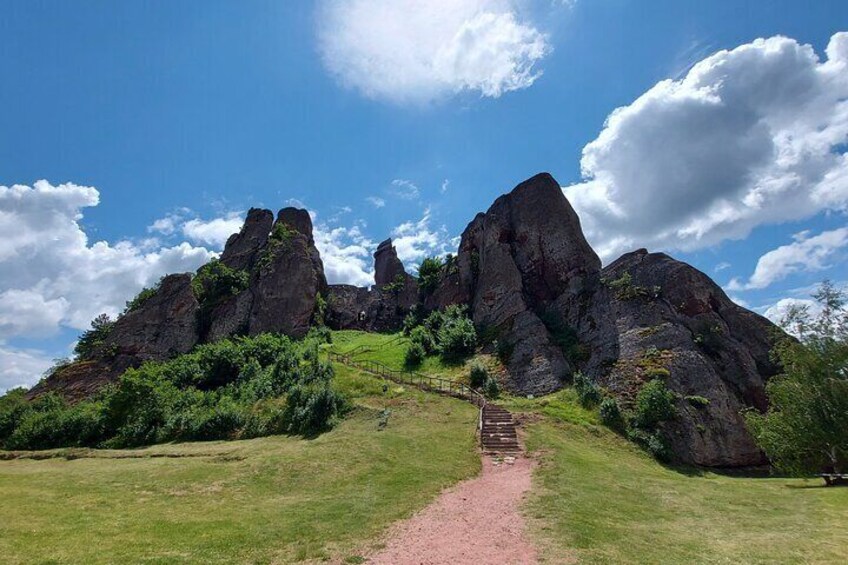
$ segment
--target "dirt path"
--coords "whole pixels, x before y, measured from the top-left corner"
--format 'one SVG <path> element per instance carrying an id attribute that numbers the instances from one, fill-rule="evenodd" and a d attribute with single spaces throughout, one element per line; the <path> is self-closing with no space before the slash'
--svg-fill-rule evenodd
<path id="1" fill-rule="evenodd" d="M 396 526 L 391 532 L 386 547 L 368 559 L 368 563 L 392 565 L 410 564 L 423 565 L 449 564 L 454 565 L 493 563 L 504 564 L 531 564 L 537 562 L 537 553 L 527 538 L 524 521 L 518 509 L 523 497 L 531 485 L 532 460 L 520 456 L 510 464 L 493 462 L 490 457 L 484 455 L 482 475 L 463 482 L 443 493 L 429 506 L 410 519 Z"/>

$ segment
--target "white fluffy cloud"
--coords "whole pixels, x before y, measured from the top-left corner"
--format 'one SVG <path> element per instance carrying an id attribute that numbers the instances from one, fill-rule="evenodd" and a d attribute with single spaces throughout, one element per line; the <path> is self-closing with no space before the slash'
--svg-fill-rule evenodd
<path id="1" fill-rule="evenodd" d="M 379 197 L 373 196 L 368 196 L 365 200 L 371 204 L 375 208 L 381 208 L 385 207 L 386 203 L 384 199 Z"/>
<path id="2" fill-rule="evenodd" d="M 153 284 L 165 273 L 192 271 L 215 255 L 211 251 L 184 243 L 177 246 L 153 249 L 127 241 L 111 244 L 102 240 L 91 244 L 79 223 L 84 208 L 96 206 L 100 201 L 97 189 L 72 184 L 52 185 L 45 181 L 38 181 L 32 187 L 19 185 L 8 187 L 0 186 L 0 340 L 17 337 L 50 335 L 63 327 L 85 330 L 93 317 L 102 312 L 114 315 L 120 312 L 125 302 L 143 287 Z"/>
<path id="3" fill-rule="evenodd" d="M 546 36 L 533 26 L 521 20 L 515 2 L 511 0 L 323 0 L 317 12 L 319 46 L 326 68 L 345 85 L 359 90 L 368 97 L 402 103 L 408 102 L 421 103 L 464 91 L 479 92 L 482 96 L 498 97 L 504 93 L 529 87 L 541 74 L 536 65 L 550 50 Z"/>
<path id="4" fill-rule="evenodd" d="M 418 198 L 420 194 L 418 186 L 410 180 L 404 179 L 395 179 L 392 180 L 390 189 L 393 194 L 401 198 L 409 200 L 413 200 Z"/>
<path id="5" fill-rule="evenodd" d="M 848 33 L 836 33 L 831 39 L 822 62 L 811 47 L 782 36 L 756 40 L 729 51 L 721 51 L 697 63 L 682 79 L 661 81 L 631 104 L 611 112 L 599 137 L 584 147 L 581 165 L 586 181 L 563 189 L 580 215 L 589 240 L 606 260 L 635 247 L 690 250 L 715 244 L 723 240 L 743 238 L 757 225 L 802 219 L 826 209 L 845 211 L 848 200 L 848 75 Z"/>
<path id="6" fill-rule="evenodd" d="M 796 307 L 806 307 L 812 316 L 817 316 L 821 311 L 821 306 L 815 301 L 811 299 L 791 298 L 783 298 L 774 304 L 768 307 L 763 314 L 767 318 L 776 324 L 781 324 L 785 319 L 791 308 Z"/>
<path id="7" fill-rule="evenodd" d="M 332 227 L 325 224 L 315 226 L 314 233 L 315 244 L 321 255 L 327 280 L 331 284 L 351 284 L 359 286 L 369 286 L 374 284 L 374 278 L 371 255 L 376 245 L 364 235 L 358 225 L 349 228 L 345 227 Z"/>
<path id="8" fill-rule="evenodd" d="M 732 280 L 728 286 L 731 290 L 763 289 L 793 273 L 821 271 L 830 267 L 830 261 L 837 257 L 840 251 L 848 246 L 848 228 L 833 229 L 811 237 L 809 232 L 803 232 L 795 235 L 795 242 L 779 247 L 768 252 L 759 258 L 754 272 L 747 283 L 742 283 L 736 279 Z"/>
<path id="9" fill-rule="evenodd" d="M 393 245 L 395 246 L 399 259 L 406 264 L 407 270 L 417 268 L 417 262 L 429 255 L 439 255 L 444 253 L 446 248 L 450 245 L 446 230 L 443 226 L 439 228 L 431 228 L 431 209 L 426 209 L 421 219 L 417 221 L 409 221 L 403 223 L 392 230 Z"/>
<path id="10" fill-rule="evenodd" d="M 238 212 L 232 212 L 223 217 L 210 220 L 204 220 L 197 218 L 186 221 L 182 226 L 182 232 L 184 236 L 197 243 L 211 246 L 217 249 L 223 247 L 229 237 L 240 230 L 244 221 L 242 213 Z"/>

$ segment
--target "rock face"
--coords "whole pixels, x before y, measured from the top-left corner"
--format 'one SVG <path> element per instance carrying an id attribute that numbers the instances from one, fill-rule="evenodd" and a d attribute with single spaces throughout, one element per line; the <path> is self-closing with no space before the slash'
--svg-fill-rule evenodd
<path id="1" fill-rule="evenodd" d="M 660 376 L 676 395 L 677 418 L 663 425 L 663 430 L 677 458 L 683 462 L 708 466 L 743 466 L 764 463 L 763 456 L 746 430 L 741 412 L 746 407 L 766 409 L 764 383 L 779 370 L 769 359 L 772 324 L 763 318 L 734 304 L 717 285 L 697 269 L 659 253 L 653 254 L 641 250 L 622 256 L 603 270 L 604 283 L 584 305 L 583 310 L 571 310 L 568 322 L 573 324 L 590 354 L 583 371 L 613 393 L 625 407 L 631 405 L 640 387 L 666 369 L 668 376 Z M 687 398 L 704 397 L 709 404 L 687 402 Z"/>
<path id="2" fill-rule="evenodd" d="M 254 335 L 266 332 L 278 332 L 294 337 L 302 337 L 308 332 L 315 311 L 318 294 L 326 295 L 327 285 L 319 252 L 315 246 L 311 219 L 306 211 L 293 208 L 280 209 L 275 223 L 270 224 L 271 212 L 267 210 L 252 210 L 240 234 L 230 238 L 222 256 L 222 261 L 240 257 L 245 259 L 229 266 L 241 264 L 250 266 L 250 283 L 247 289 L 217 305 L 211 314 L 205 341 L 213 341 L 236 334 Z M 244 241 L 252 242 L 256 247 L 248 247 Z"/>
<path id="3" fill-rule="evenodd" d="M 406 273 L 390 238 L 379 245 L 374 255 L 376 284 L 370 288 L 327 284 L 320 255 L 315 246 L 311 219 L 306 211 L 285 207 L 275 218 L 269 210 L 251 209 L 241 231 L 229 238 L 220 261 L 250 281 L 236 296 L 217 297 L 214 304 L 197 304 L 189 274 L 166 276 L 157 292 L 138 309 L 122 316 L 92 360 L 74 362 L 31 390 L 31 397 L 55 389 L 72 398 L 82 398 L 144 360 L 162 360 L 188 351 L 197 344 L 239 335 L 279 332 L 295 337 L 304 336 L 315 321 L 320 295 L 326 298 L 325 321 L 330 328 L 396 332 L 411 309 L 437 310 L 451 304 L 466 304 L 485 346 L 505 360 L 507 375 L 502 385 L 516 394 L 545 394 L 563 387 L 578 369 L 605 388 L 626 408 L 630 408 L 643 384 L 659 377 L 676 396 L 677 418 L 662 424 L 659 430 L 668 441 L 678 461 L 707 466 L 743 466 L 761 464 L 764 458 L 747 432 L 740 412 L 745 408 L 766 409 L 765 382 L 778 371 L 769 358 L 775 327 L 767 320 L 734 304 L 707 275 L 666 255 L 639 250 L 625 255 L 604 268 L 584 237 L 577 216 L 552 176 L 542 173 L 522 183 L 475 217 L 462 234 L 458 254 L 447 261 L 438 284 L 431 292 L 420 291 L 416 279 Z"/>
<path id="4" fill-rule="evenodd" d="M 511 390 L 527 394 L 545 394 L 561 388 L 574 369 L 554 342 L 545 324 L 551 304 L 563 294 L 578 296 L 593 289 L 599 280 L 600 260 L 585 240 L 576 214 L 565 198 L 558 183 L 549 174 L 540 174 L 518 185 L 512 192 L 497 199 L 487 212 L 476 217 L 461 236 L 457 272 L 445 278 L 435 292 L 440 307 L 446 302 L 469 302 L 475 324 L 483 334 L 496 336 L 499 343 L 513 349 L 508 361 L 509 379 L 506 385 Z"/>
<path id="5" fill-rule="evenodd" d="M 103 385 L 115 379 L 127 369 L 140 366 L 144 361 L 161 361 L 189 351 L 198 343 L 197 315 L 199 306 L 191 287 L 191 277 L 188 273 L 165 276 L 154 295 L 147 300 L 136 310 L 127 313 L 118 319 L 103 344 L 94 352 L 93 359 L 72 364 L 58 371 L 30 391 L 29 396 L 34 397 L 51 390 L 58 392 L 73 400 L 88 396 Z"/>
<path id="6" fill-rule="evenodd" d="M 251 270 L 254 266 L 259 252 L 266 244 L 272 228 L 274 217 L 270 210 L 251 208 L 248 212 L 245 222 L 240 232 L 231 236 L 227 241 L 220 259 L 228 267 L 238 270 Z"/>

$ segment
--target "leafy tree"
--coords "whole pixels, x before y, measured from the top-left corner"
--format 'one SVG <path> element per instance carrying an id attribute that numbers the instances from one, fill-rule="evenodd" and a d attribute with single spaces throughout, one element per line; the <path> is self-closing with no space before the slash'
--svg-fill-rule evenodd
<path id="1" fill-rule="evenodd" d="M 677 415 L 674 403 L 675 396 L 666 386 L 661 379 L 655 378 L 643 386 L 636 397 L 636 411 L 633 422 L 635 426 L 645 430 L 653 430 L 661 422 L 673 419 Z"/>
<path id="2" fill-rule="evenodd" d="M 783 368 L 783 373 L 771 379 L 766 386 L 770 407 L 765 414 L 750 410 L 745 414 L 749 429 L 776 469 L 793 476 L 804 476 L 821 472 L 845 472 L 848 467 L 848 312 L 845 292 L 826 280 L 813 295 L 821 312 L 815 315 L 808 305 L 797 305 L 790 308 L 780 325 L 797 337 L 779 336 L 772 354 Z"/>
<path id="3" fill-rule="evenodd" d="M 438 257 L 425 257 L 419 267 L 418 272 L 419 286 L 425 293 L 429 293 L 435 290 L 440 280 L 443 267 L 442 259 Z"/>
<path id="4" fill-rule="evenodd" d="M 94 353 L 104 342 L 110 333 L 114 323 L 107 314 L 103 313 L 92 320 L 90 329 L 85 331 L 80 337 L 74 349 L 74 353 L 82 360 L 90 359 Z"/>

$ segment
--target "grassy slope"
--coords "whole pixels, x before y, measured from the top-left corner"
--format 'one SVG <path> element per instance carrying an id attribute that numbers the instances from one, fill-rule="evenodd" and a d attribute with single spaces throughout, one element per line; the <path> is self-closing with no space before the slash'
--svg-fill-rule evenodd
<path id="1" fill-rule="evenodd" d="M 344 353 L 360 346 L 367 346 L 373 350 L 358 354 L 356 359 L 377 361 L 394 368 L 400 369 L 404 367 L 404 361 L 408 340 L 401 333 L 391 334 L 379 334 L 348 330 L 334 333 L 334 350 Z M 430 355 L 415 370 L 423 373 L 457 381 L 467 382 L 469 369 L 468 365 L 474 360 L 470 358 L 456 363 L 447 362 L 437 355 Z M 489 356 L 476 356 L 484 363 L 491 366 L 497 365 L 495 361 Z"/>
<path id="2" fill-rule="evenodd" d="M 667 469 L 626 441 L 599 425 L 597 413 L 581 408 L 573 390 L 567 389 L 546 397 L 533 399 L 506 397 L 499 402 L 514 412 L 528 414 L 526 446 L 540 458 L 540 466 L 534 476 L 534 488 L 526 509 L 547 561 L 556 562 L 573 559 L 586 563 L 842 563 L 848 554 L 848 489 L 823 489 L 820 482 L 770 478 L 732 477 L 696 471 Z M 375 351 L 361 355 L 400 368 L 405 344 L 385 346 L 394 336 L 342 332 L 336 335 L 336 349 L 344 351 L 362 344 L 375 346 Z M 466 369 L 442 365 L 438 357 L 431 357 L 421 371 L 461 378 Z"/>
<path id="3" fill-rule="evenodd" d="M 566 556 L 586 563 L 842 563 L 848 554 L 848 489 L 822 488 L 821 482 L 774 478 L 731 477 L 692 470 L 675 470 L 663 467 L 631 444 L 596 424 L 597 415 L 578 406 L 572 391 L 564 391 L 547 399 L 505 401 L 512 409 L 540 414 L 527 425 L 526 447 L 540 456 L 541 464 L 534 476 L 534 490 L 526 508 L 548 562 L 560 562 Z"/>
<path id="4" fill-rule="evenodd" d="M 351 557 L 369 540 L 375 540 L 388 525 L 420 509 L 444 487 L 479 471 L 479 459 L 475 451 L 475 409 L 466 403 L 393 387 L 384 398 L 380 382 L 337 366 L 337 386 L 357 398 L 358 410 L 332 431 L 310 441 L 282 436 L 235 442 L 216 442 L 164 445 L 136 451 L 90 451 L 85 458 L 0 461 L 0 554 L 3 562 L 121 562 L 145 560 L 156 562 L 281 562 L 327 557 Z M 386 430 L 377 431 L 379 409 L 392 409 Z"/>

